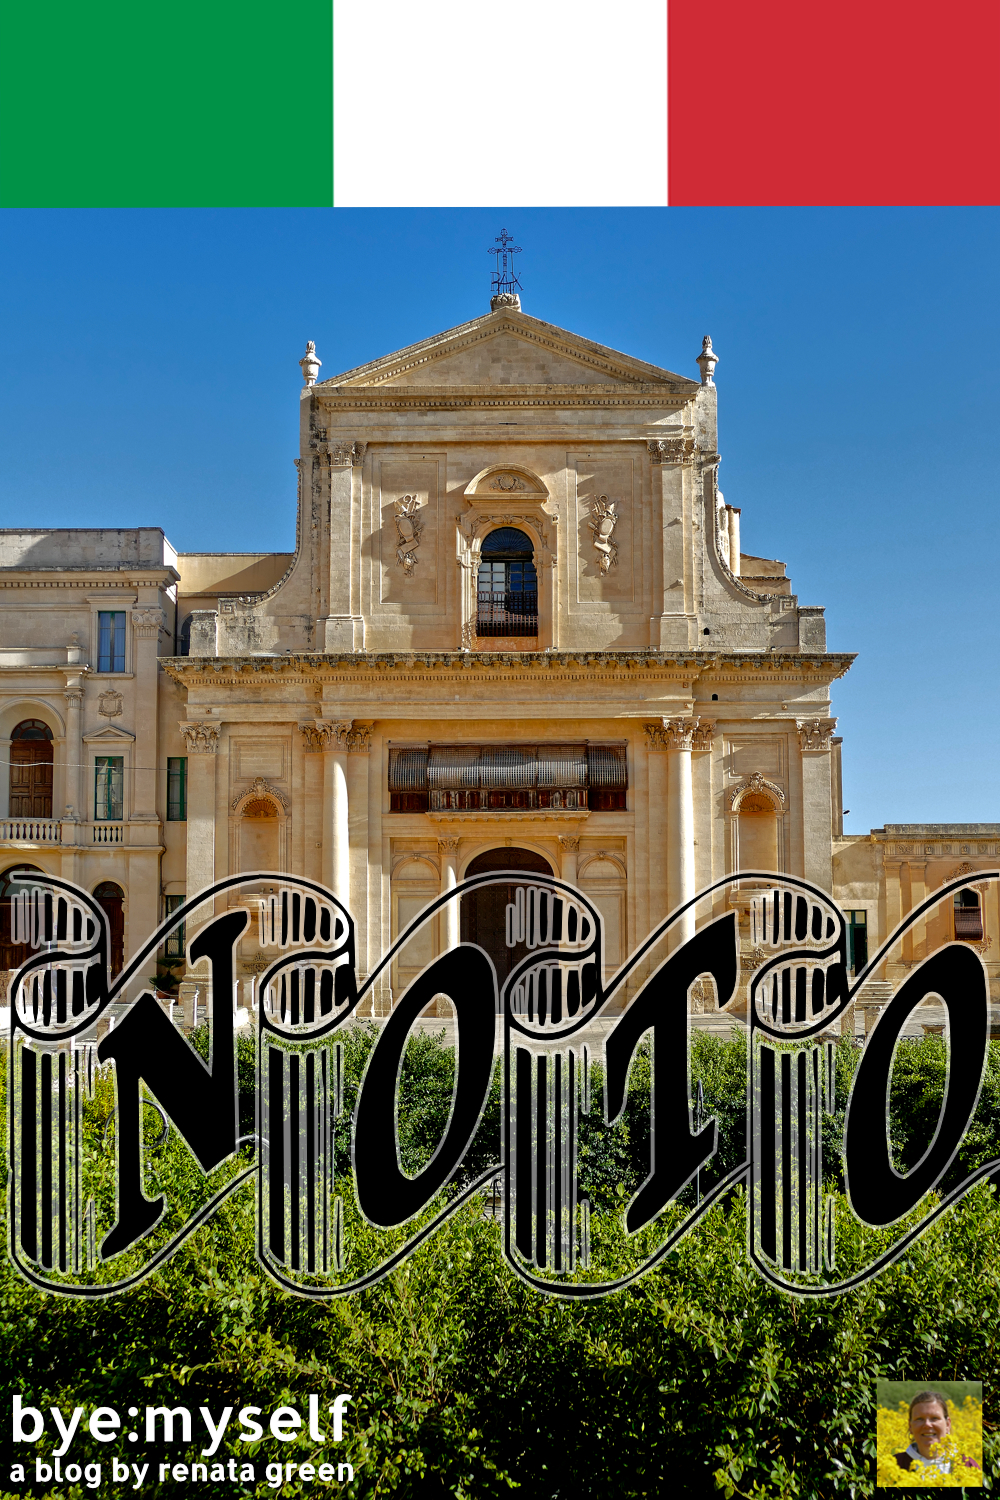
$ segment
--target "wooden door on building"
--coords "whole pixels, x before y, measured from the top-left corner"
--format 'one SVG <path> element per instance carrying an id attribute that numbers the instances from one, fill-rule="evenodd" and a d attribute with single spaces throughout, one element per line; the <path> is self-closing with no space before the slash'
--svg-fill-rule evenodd
<path id="1" fill-rule="evenodd" d="M 30 958 L 36 955 L 38 950 L 26 944 L 15 944 L 13 940 L 13 896 L 17 890 L 23 889 L 23 885 L 12 880 L 12 870 L 0 874 L 0 970 L 15 970 Z M 22 863 L 12 868 L 20 872 L 38 872 L 37 866 Z"/>
<path id="2" fill-rule="evenodd" d="M 10 750 L 9 815 L 10 819 L 52 819 L 53 763 L 52 730 L 40 720 L 23 720 L 12 732 Z"/>
<path id="3" fill-rule="evenodd" d="M 101 882 L 94 891 L 94 898 L 107 915 L 110 931 L 110 956 L 112 977 L 118 974 L 124 966 L 124 893 L 121 887 L 113 882 Z"/>
<path id="4" fill-rule="evenodd" d="M 494 962 L 500 987 L 514 967 L 528 954 L 527 944 L 523 942 L 508 948 L 506 941 L 506 908 L 513 900 L 518 886 L 529 884 L 532 873 L 552 876 L 553 872 L 547 861 L 538 854 L 525 849 L 504 847 L 489 851 L 473 860 L 465 872 L 465 878 L 492 872 L 511 872 L 511 880 L 461 897 L 461 941 L 479 944 Z"/>

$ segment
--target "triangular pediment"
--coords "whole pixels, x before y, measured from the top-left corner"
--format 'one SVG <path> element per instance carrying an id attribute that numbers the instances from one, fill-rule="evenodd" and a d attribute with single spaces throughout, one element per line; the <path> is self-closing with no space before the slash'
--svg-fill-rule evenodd
<path id="1" fill-rule="evenodd" d="M 318 384 L 314 390 L 386 387 L 408 389 L 420 388 L 547 387 L 613 386 L 655 388 L 676 392 L 694 392 L 700 383 L 639 360 L 522 313 L 504 308 Z"/>
<path id="2" fill-rule="evenodd" d="M 82 737 L 86 744 L 130 744 L 134 742 L 135 738 L 134 734 L 110 725 Z"/>

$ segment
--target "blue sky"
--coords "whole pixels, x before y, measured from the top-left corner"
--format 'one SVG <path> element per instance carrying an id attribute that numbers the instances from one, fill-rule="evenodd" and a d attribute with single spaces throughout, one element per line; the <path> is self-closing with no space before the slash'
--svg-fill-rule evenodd
<path id="1" fill-rule="evenodd" d="M 488 307 L 491 242 L 503 225 L 517 236 L 524 311 L 692 377 L 703 334 L 711 331 L 719 357 L 721 488 L 741 508 L 743 549 L 785 561 L 801 603 L 826 605 L 829 649 L 857 651 L 860 658 L 834 697 L 844 743 L 847 830 L 905 821 L 1000 821 L 996 496 L 1000 471 L 1000 209 L 705 209 L 523 210 L 504 208 L 452 210 L 42 210 L 4 213 L 0 281 L 6 356 L 0 376 L 2 525 L 161 525 L 179 550 L 289 549 L 293 544 L 299 360 L 306 338 L 315 338 L 325 377 L 466 320 Z"/>

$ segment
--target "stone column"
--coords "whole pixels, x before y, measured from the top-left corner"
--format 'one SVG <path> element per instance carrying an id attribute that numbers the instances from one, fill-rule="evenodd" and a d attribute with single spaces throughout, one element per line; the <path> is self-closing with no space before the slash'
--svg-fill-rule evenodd
<path id="1" fill-rule="evenodd" d="M 65 692 L 67 707 L 67 718 L 64 745 L 65 806 L 63 816 L 64 826 L 86 821 L 89 812 L 84 804 L 83 773 L 82 713 L 84 694 L 79 675 L 75 675 L 69 679 Z M 63 842 L 76 842 L 76 835 L 72 828 L 63 826 Z"/>
<path id="2" fill-rule="evenodd" d="M 571 836 L 560 836 L 559 841 L 561 850 L 560 873 L 561 879 L 568 884 L 576 886 L 578 878 L 578 865 L 580 838 Z"/>
<path id="3" fill-rule="evenodd" d="M 162 609 L 157 606 L 134 606 L 132 610 L 135 729 L 132 818 L 137 821 L 155 823 L 160 820 L 157 806 L 158 726 L 157 704 L 158 641 L 164 618 Z"/>
<path id="4" fill-rule="evenodd" d="M 836 719 L 817 719 L 797 723 L 801 754 L 802 799 L 801 822 L 802 850 L 802 872 L 804 877 L 827 891 L 832 890 L 832 854 L 833 808 L 831 765 L 832 735 Z"/>
<path id="5" fill-rule="evenodd" d="M 697 719 L 663 720 L 663 725 L 668 748 L 667 776 L 668 892 L 668 903 L 671 911 L 695 895 L 694 818 L 691 756 L 694 734 L 700 724 Z M 693 936 L 695 929 L 695 912 L 692 906 L 677 923 L 677 937 L 671 945 L 674 949 Z"/>
<path id="6" fill-rule="evenodd" d="M 648 902 L 648 926 L 650 930 L 667 915 L 670 907 L 667 851 L 672 832 L 667 821 L 666 755 L 667 744 L 663 719 L 644 725 L 648 741 L 647 772 L 647 799 L 645 832 L 648 842 L 649 893 Z"/>
<path id="7" fill-rule="evenodd" d="M 727 506 L 727 517 L 730 563 L 730 570 L 736 577 L 740 576 L 740 508 Z"/>
<path id="8" fill-rule="evenodd" d="M 911 859 L 909 863 L 910 877 L 910 911 L 914 910 L 921 905 L 926 895 L 926 871 L 927 863 L 925 859 Z M 910 956 L 915 963 L 921 962 L 927 955 L 927 929 L 926 918 L 922 917 L 915 922 L 911 930 L 911 949 Z"/>
<path id="9" fill-rule="evenodd" d="M 349 906 L 356 925 L 356 949 L 359 975 L 366 977 L 368 972 L 368 887 L 369 799 L 368 795 L 369 759 L 373 727 L 373 722 L 354 721 L 347 738 L 349 753 L 347 767 L 349 862 Z"/>
<path id="10" fill-rule="evenodd" d="M 443 895 L 456 888 L 457 882 L 457 873 L 459 838 L 444 838 L 437 840 L 441 866 L 441 876 L 440 893 Z M 460 943 L 460 904 L 458 899 L 453 899 L 441 908 L 441 951 L 446 952 L 458 947 Z"/>
<path id="11" fill-rule="evenodd" d="M 202 722 L 181 722 L 180 727 L 188 760 L 187 803 L 187 846 L 186 893 L 189 898 L 214 881 L 215 873 L 216 761 L 220 731 L 219 726 Z"/>
<path id="12" fill-rule="evenodd" d="M 323 857 L 323 882 L 346 906 L 350 906 L 350 865 L 349 812 L 347 778 L 348 737 L 352 729 L 352 721 L 317 720 L 316 726 L 322 738 L 324 756 Z"/>
<path id="13" fill-rule="evenodd" d="M 323 883 L 322 853 L 324 828 L 323 817 L 323 783 L 322 736 L 313 724 L 301 724 L 299 728 L 304 744 L 303 790 L 304 804 L 302 812 L 303 872 L 308 879 Z"/>

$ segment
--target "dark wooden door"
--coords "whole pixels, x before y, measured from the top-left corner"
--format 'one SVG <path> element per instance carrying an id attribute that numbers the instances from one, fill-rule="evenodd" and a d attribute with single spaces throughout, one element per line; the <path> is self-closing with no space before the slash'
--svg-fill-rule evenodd
<path id="1" fill-rule="evenodd" d="M 24 818 L 48 819 L 52 817 L 53 749 L 51 741 L 12 739 L 10 747 L 10 818 Z"/>
<path id="2" fill-rule="evenodd" d="M 465 871 L 466 877 L 492 872 L 511 872 L 511 880 L 464 896 L 461 902 L 461 940 L 480 945 L 493 960 L 500 987 L 515 966 L 526 956 L 528 949 L 524 941 L 508 948 L 506 940 L 506 913 L 508 903 L 513 902 L 518 885 L 530 884 L 531 873 L 549 875 L 553 873 L 547 862 L 533 851 L 516 848 L 500 848 L 477 857 Z"/>
<path id="3" fill-rule="evenodd" d="M 13 944 L 13 920 L 12 903 L 14 891 L 20 888 L 11 880 L 9 872 L 5 872 L 0 878 L 0 969 L 14 970 L 18 968 L 38 951 L 25 944 Z M 37 871 L 37 866 L 22 864 L 14 867 L 21 871 Z"/>
<path id="4" fill-rule="evenodd" d="M 95 889 L 94 898 L 107 915 L 109 924 L 111 949 L 110 955 L 112 976 L 118 975 L 124 965 L 124 893 L 118 885 L 112 882 L 103 882 Z"/>

